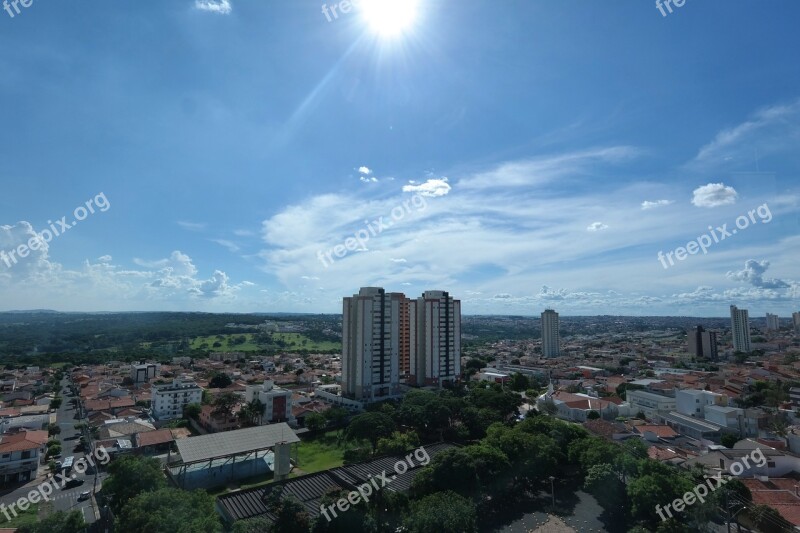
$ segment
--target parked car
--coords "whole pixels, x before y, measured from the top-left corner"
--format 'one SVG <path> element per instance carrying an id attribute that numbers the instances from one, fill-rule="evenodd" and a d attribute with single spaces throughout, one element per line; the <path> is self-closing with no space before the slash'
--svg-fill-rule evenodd
<path id="1" fill-rule="evenodd" d="M 91 491 L 83 491 L 85 492 L 81 492 L 78 498 L 78 501 L 81 501 L 89 499 L 91 495 Z"/>

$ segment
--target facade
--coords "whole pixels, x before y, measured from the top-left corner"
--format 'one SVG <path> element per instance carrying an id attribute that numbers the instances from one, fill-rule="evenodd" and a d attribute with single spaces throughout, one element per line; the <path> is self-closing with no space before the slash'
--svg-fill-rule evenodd
<path id="1" fill-rule="evenodd" d="M 401 308 L 404 304 L 405 296 L 399 293 L 386 293 L 383 288 L 368 287 L 360 289 L 358 294 L 343 299 L 342 377 L 342 395 L 360 401 L 374 401 L 396 395 L 399 391 L 400 361 L 400 320 Z"/>
<path id="2" fill-rule="evenodd" d="M 727 406 L 727 397 L 723 395 L 704 390 L 684 389 L 675 391 L 676 410 L 681 414 L 698 418 L 705 418 L 705 408 L 712 405 L 723 406 Z"/>
<path id="3" fill-rule="evenodd" d="M 707 331 L 700 325 L 689 331 L 687 336 L 689 352 L 693 354 L 696 358 L 704 358 L 712 360 L 718 359 L 717 332 Z"/>
<path id="4" fill-rule="evenodd" d="M 731 329 L 734 351 L 747 353 L 751 351 L 751 341 L 749 323 L 749 315 L 747 310 L 743 309 L 739 309 L 734 305 L 730 306 L 731 322 Z"/>
<path id="5" fill-rule="evenodd" d="M 542 353 L 544 357 L 559 357 L 560 351 L 559 314 L 553 310 L 548 309 L 541 314 L 542 342 Z"/>
<path id="6" fill-rule="evenodd" d="M 792 316 L 794 328 L 796 333 L 800 333 L 800 312 L 794 312 Z"/>
<path id="7" fill-rule="evenodd" d="M 626 393 L 626 399 L 630 406 L 630 412 L 635 415 L 640 411 L 644 413 L 647 418 L 651 418 L 655 417 L 657 413 L 673 411 L 676 409 L 676 399 L 671 397 L 664 396 L 642 390 L 628 390 Z"/>
<path id="8" fill-rule="evenodd" d="M 411 340 L 410 357 L 410 375 L 408 383 L 419 386 L 440 386 L 446 382 L 452 383 L 459 379 L 461 372 L 461 301 L 453 298 L 447 291 L 425 291 L 410 308 L 409 317 L 409 336 Z"/>
<path id="9" fill-rule="evenodd" d="M 39 464 L 44 455 L 48 436 L 46 431 L 23 431 L 5 434 L 0 442 L 0 484 L 4 485 L 13 483 L 30 481 L 36 477 Z"/>
<path id="10" fill-rule="evenodd" d="M 766 313 L 766 326 L 768 331 L 776 331 L 780 329 L 780 320 L 777 314 Z"/>
<path id="11" fill-rule="evenodd" d="M 152 396 L 153 416 L 158 419 L 165 420 L 179 418 L 182 416 L 184 407 L 189 404 L 194 403 L 200 404 L 202 400 L 202 389 L 192 380 L 184 378 L 177 378 L 170 384 L 158 385 L 154 385 L 152 389 Z"/>
<path id="12" fill-rule="evenodd" d="M 131 370 L 130 377 L 134 383 L 145 383 L 152 379 L 156 378 L 160 370 L 160 364 L 154 363 L 135 363 L 131 365 Z"/>
<path id="13" fill-rule="evenodd" d="M 292 411 L 292 392 L 275 386 L 273 381 L 266 381 L 260 385 L 247 385 L 245 398 L 248 403 L 257 399 L 264 405 L 264 414 L 262 418 L 262 425 L 267 424 L 283 422 L 294 423 L 294 418 Z"/>
<path id="14" fill-rule="evenodd" d="M 199 422 L 202 427 L 208 431 L 213 433 L 233 430 L 238 429 L 238 420 L 235 414 L 217 413 L 214 412 L 214 407 L 210 405 L 203 405 L 199 417 Z"/>

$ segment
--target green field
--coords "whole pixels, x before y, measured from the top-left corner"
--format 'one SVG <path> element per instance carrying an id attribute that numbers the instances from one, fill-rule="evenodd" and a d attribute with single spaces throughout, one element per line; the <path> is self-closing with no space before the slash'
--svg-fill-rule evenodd
<path id="1" fill-rule="evenodd" d="M 194 338 L 191 344 L 191 349 L 206 349 L 212 351 L 233 352 L 237 351 L 246 352 L 271 350 L 275 351 L 282 350 L 292 352 L 307 350 L 313 352 L 325 352 L 341 350 L 341 343 L 328 341 L 316 342 L 301 333 L 271 333 L 272 344 L 258 345 L 253 333 L 233 334 L 203 336 Z M 243 343 L 235 344 L 234 339 L 243 337 L 247 340 Z M 214 346 L 215 342 L 219 346 Z"/>
<path id="2" fill-rule="evenodd" d="M 22 526 L 30 526 L 35 524 L 38 522 L 39 506 L 38 504 L 32 504 L 27 510 L 23 511 L 16 508 L 13 510 L 17 513 L 16 517 L 10 510 L 11 521 L 7 521 L 4 515 L 0 515 L 0 528 L 18 528 Z"/>
<path id="3" fill-rule="evenodd" d="M 330 431 L 312 439 L 301 441 L 297 446 L 298 460 L 297 467 L 305 473 L 310 473 L 317 472 L 341 466 L 344 464 L 344 452 L 348 449 L 357 447 L 357 444 L 351 444 L 349 443 L 341 445 L 338 442 L 338 431 Z"/>
<path id="4" fill-rule="evenodd" d="M 238 351 L 246 352 L 247 351 L 258 351 L 264 349 L 254 342 L 254 334 L 250 333 L 243 333 L 239 334 L 232 334 L 197 337 L 191 342 L 191 349 L 207 349 L 213 351 L 231 352 Z M 242 344 L 234 344 L 233 340 L 240 337 L 246 337 L 246 342 Z M 219 343 L 221 346 L 214 346 L 215 343 Z M 204 348 L 202 344 L 208 344 Z"/>

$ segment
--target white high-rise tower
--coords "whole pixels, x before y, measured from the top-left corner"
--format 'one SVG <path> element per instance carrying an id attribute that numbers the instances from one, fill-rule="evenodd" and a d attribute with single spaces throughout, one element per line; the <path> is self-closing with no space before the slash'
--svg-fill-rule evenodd
<path id="1" fill-rule="evenodd" d="M 559 314 L 553 310 L 549 309 L 541 313 L 542 343 L 542 352 L 544 357 L 559 357 L 560 351 Z"/>
<path id="2" fill-rule="evenodd" d="M 747 353 L 751 351 L 751 343 L 749 323 L 749 314 L 747 310 L 743 309 L 739 309 L 734 305 L 730 305 L 731 323 L 731 327 L 734 351 Z"/>

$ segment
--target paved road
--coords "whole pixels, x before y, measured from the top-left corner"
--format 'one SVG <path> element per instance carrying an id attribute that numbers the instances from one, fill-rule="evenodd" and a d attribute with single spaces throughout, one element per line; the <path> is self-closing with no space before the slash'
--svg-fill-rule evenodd
<path id="1" fill-rule="evenodd" d="M 0 498 L 0 502 L 8 506 L 26 496 L 43 483 L 48 482 L 55 487 L 50 498 L 52 509 L 56 511 L 69 511 L 78 510 L 83 514 L 85 522 L 90 523 L 95 522 L 95 513 L 92 506 L 92 498 L 81 501 L 77 501 L 81 492 L 93 490 L 94 480 L 93 469 L 81 475 L 73 472 L 72 477 L 84 480 L 82 485 L 70 488 L 61 488 L 65 480 L 46 475 L 50 472 L 45 466 L 40 466 L 39 471 L 40 475 L 37 479 L 3 494 Z M 75 457 L 75 461 L 84 456 L 84 452 L 75 452 L 74 448 L 79 444 L 80 432 L 74 429 L 74 425 L 80 421 L 76 416 L 76 411 L 70 401 L 72 397 L 64 392 L 68 385 L 66 378 L 61 385 L 61 394 L 64 400 L 56 415 L 56 422 L 62 430 L 58 437 L 62 444 L 62 460 L 71 455 Z M 100 481 L 106 477 L 104 473 L 100 473 L 98 477 L 98 488 Z M 0 514 L 0 522 L 5 522 L 5 518 Z"/>

